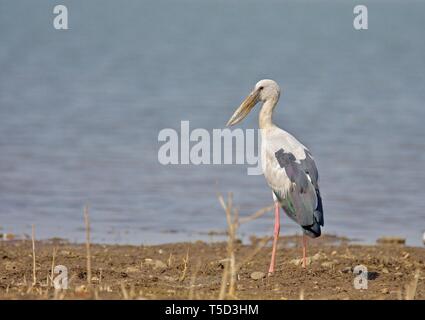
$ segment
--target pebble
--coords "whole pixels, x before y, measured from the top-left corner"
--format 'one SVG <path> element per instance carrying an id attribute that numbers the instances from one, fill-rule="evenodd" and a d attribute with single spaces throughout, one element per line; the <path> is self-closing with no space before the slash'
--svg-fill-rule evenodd
<path id="1" fill-rule="evenodd" d="M 161 278 L 167 281 L 174 282 L 178 281 L 178 277 L 166 276 L 164 276 Z"/>
<path id="2" fill-rule="evenodd" d="M 389 292 L 388 288 L 385 288 L 381 290 L 381 293 L 386 294 L 390 293 Z"/>
<path id="3" fill-rule="evenodd" d="M 250 276 L 252 279 L 257 280 L 261 279 L 265 277 L 265 273 L 264 272 L 254 271 L 256 272 L 252 272 Z"/>
<path id="4" fill-rule="evenodd" d="M 17 269 L 17 265 L 13 262 L 8 261 L 4 263 L 5 270 L 8 271 L 12 271 Z"/>
<path id="5" fill-rule="evenodd" d="M 155 260 L 154 268 L 157 269 L 166 269 L 167 267 L 167 265 L 163 262 L 159 260 Z"/>
<path id="6" fill-rule="evenodd" d="M 160 260 L 155 260 L 148 258 L 146 258 L 144 264 L 148 266 L 151 266 L 155 269 L 166 269 L 167 267 L 167 265 L 163 262 Z"/>
<path id="7" fill-rule="evenodd" d="M 323 267 L 328 268 L 332 268 L 334 265 L 334 263 L 329 261 L 330 262 L 324 262 L 320 265 Z"/>
<path id="8" fill-rule="evenodd" d="M 87 291 L 87 289 L 85 285 L 79 285 L 81 286 L 77 286 L 75 289 L 75 292 L 78 293 L 88 292 Z"/>
<path id="9" fill-rule="evenodd" d="M 389 273 L 389 270 L 388 269 L 384 267 L 382 270 L 382 273 L 387 274 Z"/>
<path id="10" fill-rule="evenodd" d="M 378 239 L 377 238 L 377 243 L 380 244 L 391 244 L 404 245 L 406 241 L 406 239 L 405 238 L 395 237 L 382 237 Z"/>
<path id="11" fill-rule="evenodd" d="M 318 253 L 312 256 L 314 257 L 310 258 L 314 261 L 321 260 L 319 259 L 326 258 L 326 255 L 325 255 L 321 253 Z"/>
<path id="12" fill-rule="evenodd" d="M 299 259 L 294 259 L 290 261 L 290 263 L 295 265 L 297 266 L 302 265 L 303 261 L 303 259 L 301 258 Z M 312 258 L 308 257 L 306 259 L 306 264 L 307 266 L 311 264 L 312 262 Z"/>
<path id="13" fill-rule="evenodd" d="M 135 273 L 139 271 L 140 271 L 140 269 L 136 267 L 132 266 L 130 266 L 126 268 L 126 272 L 129 273 Z"/>

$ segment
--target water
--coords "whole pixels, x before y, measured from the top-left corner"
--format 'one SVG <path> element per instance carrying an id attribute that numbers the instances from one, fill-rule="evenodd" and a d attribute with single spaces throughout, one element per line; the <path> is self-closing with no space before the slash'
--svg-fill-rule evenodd
<path id="1" fill-rule="evenodd" d="M 29 233 L 31 224 L 35 224 L 38 239 L 57 236 L 76 241 L 84 241 L 83 205 L 89 202 L 93 241 L 115 243 L 155 243 L 209 238 L 204 233 L 225 228 L 225 217 L 215 193 L 232 191 L 243 216 L 271 203 L 271 195 L 262 176 L 247 176 L 244 165 L 204 166 L 162 166 L 157 162 L 158 132 L 164 128 L 179 128 L 181 120 L 189 120 L 192 128 L 223 128 L 229 117 L 255 83 L 262 78 L 273 78 L 284 88 L 274 121 L 298 137 L 313 152 L 319 168 L 325 212 L 325 231 L 372 242 L 381 235 L 405 236 L 411 245 L 419 245 L 425 223 L 424 164 L 425 158 L 425 89 L 425 43 L 423 39 L 425 4 L 421 2 L 362 1 L 369 7 L 369 31 L 357 32 L 352 27 L 354 2 L 264 1 L 187 1 L 61 1 L 68 6 L 70 31 L 56 31 L 52 26 L 54 1 L 0 1 L 0 224 L 5 232 Z M 271 234 L 273 218 L 272 213 L 242 228 L 242 234 Z M 299 233 L 299 228 L 283 216 L 282 234 Z M 257 125 L 256 111 L 240 127 L 254 129 Z"/>

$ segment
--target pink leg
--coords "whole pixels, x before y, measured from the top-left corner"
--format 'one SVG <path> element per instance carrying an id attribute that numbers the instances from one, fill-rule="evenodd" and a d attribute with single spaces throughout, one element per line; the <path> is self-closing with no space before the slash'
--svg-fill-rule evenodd
<path id="1" fill-rule="evenodd" d="M 303 268 L 306 268 L 306 257 L 307 243 L 307 239 L 304 233 L 303 235 L 303 265 L 302 263 Z"/>
<path id="2" fill-rule="evenodd" d="M 279 206 L 279 202 L 275 200 L 275 217 L 274 232 L 274 236 L 272 254 L 271 261 L 269 269 L 269 275 L 273 273 L 275 270 L 275 263 L 276 249 L 279 236 L 280 228 L 280 223 Z"/>

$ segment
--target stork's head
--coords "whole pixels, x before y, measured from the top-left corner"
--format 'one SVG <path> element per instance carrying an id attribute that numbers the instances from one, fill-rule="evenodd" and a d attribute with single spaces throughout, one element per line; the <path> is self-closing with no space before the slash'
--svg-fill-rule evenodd
<path id="1" fill-rule="evenodd" d="M 226 126 L 232 126 L 242 121 L 248 114 L 258 102 L 265 102 L 269 100 L 273 100 L 278 101 L 280 94 L 280 88 L 278 84 L 273 80 L 267 79 L 263 79 L 256 84 L 254 89 L 245 99 L 229 120 Z"/>

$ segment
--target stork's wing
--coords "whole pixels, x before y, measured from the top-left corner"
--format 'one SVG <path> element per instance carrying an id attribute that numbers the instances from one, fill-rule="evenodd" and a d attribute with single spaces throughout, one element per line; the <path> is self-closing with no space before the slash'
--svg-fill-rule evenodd
<path id="1" fill-rule="evenodd" d="M 320 227 L 324 224 L 322 203 L 318 183 L 318 172 L 313 158 L 308 150 L 291 136 L 280 139 L 280 145 L 276 146 L 277 139 L 273 139 L 273 143 L 269 143 L 265 151 L 267 164 L 265 175 L 268 182 L 279 201 L 286 214 L 301 226 L 306 234 L 313 237 L 319 236 L 321 232 Z"/>

